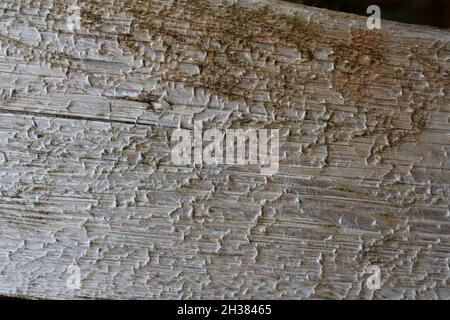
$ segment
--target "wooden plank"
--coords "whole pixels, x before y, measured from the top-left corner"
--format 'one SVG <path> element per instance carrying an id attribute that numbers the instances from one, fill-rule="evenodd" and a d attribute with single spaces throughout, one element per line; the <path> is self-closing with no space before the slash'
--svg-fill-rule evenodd
<path id="1" fill-rule="evenodd" d="M 367 30 L 365 18 L 275 1 L 138 1 L 82 1 L 81 6 L 81 28 L 71 31 L 67 26 L 68 4 L 49 0 L 31 1 L 5 0 L 0 8 L 0 296 L 35 298 L 256 298 L 261 299 L 350 298 L 450 298 L 449 278 L 450 84 L 450 31 L 382 21 L 382 30 Z M 280 133 L 279 168 L 275 175 L 261 175 L 261 165 L 174 165 L 171 156 L 173 131 L 180 128 L 193 131 L 195 121 L 201 121 L 204 129 L 278 129 Z M 368 268 L 375 266 L 381 269 L 381 288 L 367 287 Z M 80 268 L 80 287 L 72 288 L 73 267 Z"/>

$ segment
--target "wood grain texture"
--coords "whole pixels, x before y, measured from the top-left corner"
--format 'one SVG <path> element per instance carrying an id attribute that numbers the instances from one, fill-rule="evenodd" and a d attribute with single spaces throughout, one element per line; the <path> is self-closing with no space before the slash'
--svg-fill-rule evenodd
<path id="1" fill-rule="evenodd" d="M 367 30 L 365 18 L 276 1 L 149 1 L 129 0 L 81 1 L 81 29 L 70 32 L 66 24 L 69 2 L 48 0 L 3 0 L 0 5 L 0 295 L 33 298 L 220 298 L 449 299 L 450 216 L 449 201 L 450 103 L 450 31 L 382 21 L 382 30 Z M 170 156 L 170 136 L 175 128 L 192 129 L 194 120 L 202 120 L 204 128 L 263 128 L 280 130 L 280 167 L 277 175 L 261 176 L 257 166 L 221 165 L 173 166 Z M 365 284 L 368 266 L 381 266 L 381 290 L 369 290 Z M 66 286 L 69 266 L 81 267 L 81 289 L 72 290 Z"/>

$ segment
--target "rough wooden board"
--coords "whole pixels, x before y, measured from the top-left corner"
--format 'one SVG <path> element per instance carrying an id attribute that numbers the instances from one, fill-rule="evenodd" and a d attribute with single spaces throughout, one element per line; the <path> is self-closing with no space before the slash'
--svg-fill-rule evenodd
<path id="1" fill-rule="evenodd" d="M 34 298 L 365 298 L 450 298 L 449 147 L 450 32 L 438 29 L 383 22 L 381 31 L 366 30 L 364 18 L 273 1 L 240 1 L 245 7 L 213 1 L 82 1 L 82 28 L 71 34 L 66 25 L 68 2 L 5 0 L 0 5 L 0 295 Z M 174 128 L 192 129 L 194 120 L 203 120 L 205 128 L 280 128 L 280 171 L 274 176 L 261 176 L 256 166 L 174 166 L 170 159 L 170 135 Z M 374 291 L 365 286 L 368 266 L 381 266 L 382 288 Z M 82 288 L 73 291 L 67 287 L 68 268 L 75 264 L 81 268 Z"/>

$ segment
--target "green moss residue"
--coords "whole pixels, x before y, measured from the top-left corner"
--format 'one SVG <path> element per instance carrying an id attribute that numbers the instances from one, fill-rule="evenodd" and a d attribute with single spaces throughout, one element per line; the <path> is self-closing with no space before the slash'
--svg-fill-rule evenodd
<path id="1" fill-rule="evenodd" d="M 298 27 L 304 27 L 308 23 L 304 17 L 298 12 L 295 12 L 291 14 L 284 14 L 286 13 L 280 14 L 280 18 L 292 25 Z"/>

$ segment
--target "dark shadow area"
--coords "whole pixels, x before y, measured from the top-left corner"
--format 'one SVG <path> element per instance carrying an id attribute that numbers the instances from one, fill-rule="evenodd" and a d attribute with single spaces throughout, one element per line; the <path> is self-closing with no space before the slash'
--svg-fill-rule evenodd
<path id="1" fill-rule="evenodd" d="M 27 300 L 21 297 L 14 297 L 4 296 L 0 296 L 0 301 L 4 301 L 17 300 Z"/>
<path id="2" fill-rule="evenodd" d="M 286 0 L 288 1 L 321 8 L 367 16 L 366 11 L 367 7 L 372 4 L 377 5 L 381 8 L 381 18 L 388 20 L 416 24 L 434 26 L 442 28 L 450 28 L 450 0 Z"/>

